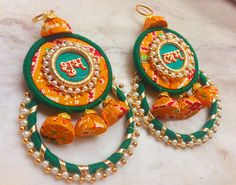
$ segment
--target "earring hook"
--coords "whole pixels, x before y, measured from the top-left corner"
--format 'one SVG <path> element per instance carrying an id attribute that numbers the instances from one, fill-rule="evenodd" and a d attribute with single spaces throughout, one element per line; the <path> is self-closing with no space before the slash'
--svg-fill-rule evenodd
<path id="1" fill-rule="evenodd" d="M 31 20 L 35 23 L 39 21 L 44 20 L 51 19 L 56 17 L 55 11 L 54 10 L 51 10 L 47 11 L 43 13 L 38 15 Z"/>
<path id="2" fill-rule="evenodd" d="M 147 17 L 151 17 L 153 14 L 153 10 L 149 7 L 146 5 L 142 4 L 138 4 L 137 6 L 136 4 L 136 11 L 140 14 Z"/>

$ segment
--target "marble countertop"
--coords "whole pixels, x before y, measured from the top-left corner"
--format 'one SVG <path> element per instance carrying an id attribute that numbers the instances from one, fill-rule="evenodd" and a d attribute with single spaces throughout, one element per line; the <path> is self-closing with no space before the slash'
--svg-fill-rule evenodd
<path id="1" fill-rule="evenodd" d="M 120 169 L 118 173 L 96 184 L 131 185 L 150 185 L 155 184 L 174 185 L 234 185 L 236 181 L 236 147 L 235 142 L 236 128 L 235 124 L 236 82 L 236 4 L 229 0 L 158 0 L 154 1 L 134 0 L 110 0 L 56 1 L 0 0 L 0 113 L 1 117 L 0 144 L 0 185 L 56 184 L 61 185 L 65 182 L 56 180 L 51 176 L 46 174 L 29 159 L 21 142 L 17 124 L 18 106 L 26 89 L 22 76 L 22 68 L 23 60 L 29 48 L 36 40 L 40 38 L 39 34 L 41 23 L 34 24 L 30 21 L 32 17 L 48 9 L 54 9 L 59 16 L 67 20 L 73 28 L 74 32 L 83 35 L 97 43 L 104 49 L 109 58 L 118 82 L 123 82 L 128 93 L 134 69 L 132 61 L 132 47 L 137 37 L 141 32 L 144 18 L 136 13 L 134 8 L 137 3 L 145 3 L 153 8 L 158 14 L 163 16 L 168 20 L 170 28 L 176 30 L 186 37 L 195 49 L 200 62 L 200 66 L 212 79 L 219 88 L 223 101 L 222 124 L 213 139 L 206 144 L 190 150 L 175 150 L 157 141 L 147 134 L 145 130 L 141 129 L 141 136 L 139 140 L 139 147 L 137 147 L 133 156 L 128 162 L 126 167 Z M 124 130 L 122 121 L 100 137 L 78 140 L 70 145 L 61 147 L 49 146 L 54 152 L 68 160 L 80 163 L 89 163 L 104 159 L 115 150 L 121 141 Z M 169 123 L 170 127 L 176 130 L 189 132 L 200 127 L 204 120 L 205 115 L 204 111 L 189 120 L 182 123 Z M 46 115 L 40 114 L 39 123 L 43 121 Z"/>

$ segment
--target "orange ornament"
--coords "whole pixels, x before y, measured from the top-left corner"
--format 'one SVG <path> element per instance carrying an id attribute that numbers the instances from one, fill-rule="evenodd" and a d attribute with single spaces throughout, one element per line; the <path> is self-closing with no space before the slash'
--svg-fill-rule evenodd
<path id="1" fill-rule="evenodd" d="M 43 26 L 42 27 L 41 32 L 41 36 L 44 37 L 55 34 L 62 33 L 72 33 L 72 31 L 70 25 L 64 20 L 60 18 L 55 16 L 55 18 L 52 14 L 52 17 L 48 18 L 46 18 Z"/>
<path id="2" fill-rule="evenodd" d="M 103 133 L 107 130 L 107 127 L 104 121 L 101 117 L 97 115 L 96 111 L 92 110 L 86 110 L 84 114 L 77 123 L 75 129 L 75 135 L 79 137 L 90 136 L 94 136 L 99 135 Z"/>
<path id="3" fill-rule="evenodd" d="M 178 101 L 178 102 L 180 109 L 180 113 L 179 113 L 177 118 L 180 119 L 185 119 L 190 117 L 194 115 L 199 112 L 199 110 L 203 108 L 203 106 L 201 102 L 202 101 L 199 101 L 196 97 L 192 95 L 184 94 L 183 97 L 181 97 Z"/>
<path id="4" fill-rule="evenodd" d="M 42 136 L 43 137 L 51 140 L 55 140 L 58 144 L 67 144 L 71 142 L 74 138 L 75 134 L 73 126 L 71 121 L 71 117 L 67 114 L 66 113 L 62 113 L 57 116 L 48 117 L 41 127 L 40 132 Z"/>
<path id="5" fill-rule="evenodd" d="M 167 27 L 168 25 L 167 21 L 163 18 L 165 17 L 159 16 L 149 16 L 151 17 L 147 17 L 144 24 L 144 28 L 145 30 L 156 27 Z"/>
<path id="6" fill-rule="evenodd" d="M 216 97 L 218 94 L 218 90 L 215 86 L 211 85 L 208 85 L 202 86 L 198 83 L 195 83 L 193 89 L 193 93 L 197 99 L 198 99 L 202 102 L 203 106 L 210 107 L 213 101 Z"/>
<path id="7" fill-rule="evenodd" d="M 125 115 L 129 111 L 129 107 L 126 103 L 122 101 L 118 101 L 112 98 L 107 98 L 103 103 L 103 109 L 101 113 L 101 115 L 105 121 L 106 125 L 109 126 L 113 125 L 116 122 Z"/>
<path id="8" fill-rule="evenodd" d="M 169 96 L 167 92 L 162 92 L 158 97 L 158 98 L 154 103 L 152 106 L 152 107 L 151 111 L 156 118 L 161 119 L 174 119 L 176 118 L 180 111 L 179 105 L 178 105 L 177 101 L 173 99 Z"/>

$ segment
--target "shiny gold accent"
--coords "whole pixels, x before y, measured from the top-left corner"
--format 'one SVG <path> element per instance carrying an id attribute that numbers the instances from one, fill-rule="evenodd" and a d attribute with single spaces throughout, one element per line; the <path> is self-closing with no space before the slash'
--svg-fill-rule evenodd
<path id="1" fill-rule="evenodd" d="M 154 119 L 155 119 L 155 118 L 151 112 L 149 110 L 148 115 L 148 116 L 151 120 L 150 121 Z"/>
<path id="2" fill-rule="evenodd" d="M 29 155 L 31 155 L 35 152 L 34 151 L 33 149 L 29 149 L 28 152 Z"/>
<path id="3" fill-rule="evenodd" d="M 135 137 L 139 137 L 140 135 L 140 133 L 138 131 L 134 133 Z"/>
<path id="4" fill-rule="evenodd" d="M 24 108 L 26 105 L 26 104 L 22 102 L 20 105 L 20 107 Z"/>
<path id="5" fill-rule="evenodd" d="M 36 105 L 32 107 L 29 112 L 28 115 L 37 111 L 37 105 Z"/>
<path id="6" fill-rule="evenodd" d="M 124 159 L 122 159 L 121 162 L 122 165 L 125 165 L 126 164 L 126 160 Z"/>
<path id="7" fill-rule="evenodd" d="M 127 127 L 134 121 L 133 117 L 130 117 L 126 122 L 126 127 Z"/>
<path id="8" fill-rule="evenodd" d="M 125 149 L 122 148 L 120 149 L 115 153 L 119 153 L 124 154 L 125 150 Z"/>
<path id="9" fill-rule="evenodd" d="M 20 115 L 18 118 L 21 120 L 25 119 L 25 116 L 24 115 Z"/>
<path id="10" fill-rule="evenodd" d="M 207 120 L 208 121 L 215 119 L 216 119 L 216 114 L 214 114 L 210 116 Z"/>
<path id="11" fill-rule="evenodd" d="M 145 92 L 143 92 L 139 97 L 140 101 L 141 100 L 145 98 Z"/>
<path id="12" fill-rule="evenodd" d="M 29 92 L 25 92 L 25 96 L 29 97 L 30 95 L 30 93 Z"/>
<path id="13" fill-rule="evenodd" d="M 56 174 L 56 178 L 59 179 L 62 177 L 62 173 L 59 172 Z"/>
<path id="14" fill-rule="evenodd" d="M 56 18 L 57 17 L 54 10 L 51 10 L 47 11 L 43 13 L 38 15 L 31 20 L 35 23 L 42 20 L 46 21 L 50 19 Z"/>
<path id="15" fill-rule="evenodd" d="M 22 125 L 20 128 L 20 131 L 24 131 L 25 129 L 24 125 L 23 127 Z"/>
<path id="16" fill-rule="evenodd" d="M 106 172 L 105 174 L 104 172 L 102 175 L 102 178 L 106 178 L 107 176 Z"/>
<path id="17" fill-rule="evenodd" d="M 105 160 L 104 163 L 111 168 L 115 165 L 109 160 Z"/>
<path id="18" fill-rule="evenodd" d="M 165 133 L 167 128 L 163 126 L 162 127 L 161 131 L 160 136 L 165 136 Z"/>
<path id="19" fill-rule="evenodd" d="M 29 130 L 29 131 L 31 135 L 37 130 L 37 126 L 35 125 L 33 125 Z"/>
<path id="20" fill-rule="evenodd" d="M 84 115 L 93 114 L 97 114 L 97 112 L 95 110 L 91 109 L 86 109 L 84 113 Z"/>
<path id="21" fill-rule="evenodd" d="M 132 144 L 135 148 L 136 146 L 137 148 L 138 144 L 137 142 L 133 142 Z"/>
<path id="22" fill-rule="evenodd" d="M 96 177 L 94 175 L 91 179 L 92 184 L 93 183 L 96 182 Z"/>
<path id="23" fill-rule="evenodd" d="M 61 159 L 59 159 L 60 167 L 62 171 L 67 172 L 65 161 Z"/>
<path id="24" fill-rule="evenodd" d="M 45 151 L 46 153 L 46 148 L 44 144 L 42 142 L 40 149 L 40 156 L 43 160 L 44 159 Z"/>
<path id="25" fill-rule="evenodd" d="M 131 133 L 130 133 L 126 135 L 124 139 L 125 140 L 132 138 L 133 134 Z"/>
<path id="26" fill-rule="evenodd" d="M 102 106 L 103 108 L 107 106 L 110 102 L 112 102 L 113 99 L 110 97 L 106 98 L 102 103 Z"/>
<path id="27" fill-rule="evenodd" d="M 153 10 L 149 7 L 143 4 L 140 4 L 136 5 L 136 11 L 140 14 L 147 17 L 151 17 L 153 14 Z"/>
<path id="28" fill-rule="evenodd" d="M 89 170 L 88 166 L 86 165 L 78 165 L 78 167 L 80 171 L 82 176 L 86 176 L 88 174 Z"/>
<path id="29" fill-rule="evenodd" d="M 164 92 L 159 93 L 158 98 L 163 97 L 169 97 L 169 96 L 168 92 L 162 91 Z"/>
<path id="30" fill-rule="evenodd" d="M 205 127 L 201 129 L 201 131 L 208 132 L 209 128 Z"/>
<path id="31" fill-rule="evenodd" d="M 202 85 L 198 82 L 194 84 L 192 88 L 192 93 L 194 94 Z"/>
<path id="32" fill-rule="evenodd" d="M 190 136 L 193 142 L 197 140 L 194 136 L 194 135 L 191 134 Z"/>
<path id="33" fill-rule="evenodd" d="M 141 127 L 141 123 L 139 122 L 137 122 L 136 125 L 137 127 Z"/>
<path id="34" fill-rule="evenodd" d="M 183 140 L 180 134 L 178 133 L 176 133 L 176 135 L 178 143 L 182 143 L 183 141 Z"/>
<path id="35" fill-rule="evenodd" d="M 85 177 L 80 177 L 79 179 L 80 183 L 84 182 L 85 181 Z"/>
<path id="36" fill-rule="evenodd" d="M 127 151 L 128 156 L 132 156 L 133 154 L 134 153 L 130 150 Z"/>
<path id="37" fill-rule="evenodd" d="M 46 167 L 45 169 L 45 173 L 50 173 L 52 168 L 50 167 Z"/>
<path id="38" fill-rule="evenodd" d="M 67 183 L 68 181 L 69 183 L 73 181 L 73 177 L 69 176 L 67 179 Z"/>
<path id="39" fill-rule="evenodd" d="M 42 159 L 39 158 L 35 159 L 35 163 L 38 164 L 42 163 L 41 162 L 41 160 Z"/>
<path id="40" fill-rule="evenodd" d="M 63 118 L 71 120 L 71 116 L 68 114 L 64 112 L 57 115 Z"/>
<path id="41" fill-rule="evenodd" d="M 118 167 L 113 167 L 112 170 L 113 173 L 116 173 L 118 169 L 116 168 Z"/>
<path id="42" fill-rule="evenodd" d="M 124 83 L 123 85 L 122 83 L 118 85 L 119 88 L 123 88 L 124 87 Z"/>
<path id="43" fill-rule="evenodd" d="M 24 144 L 27 144 L 29 142 L 28 138 L 25 138 L 22 140 Z"/>

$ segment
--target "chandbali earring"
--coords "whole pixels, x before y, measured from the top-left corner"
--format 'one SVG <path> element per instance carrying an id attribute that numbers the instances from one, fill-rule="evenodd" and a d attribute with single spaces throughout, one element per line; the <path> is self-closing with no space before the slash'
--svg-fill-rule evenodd
<path id="1" fill-rule="evenodd" d="M 60 18 L 51 10 L 40 15 L 34 18 L 33 22 L 44 20 L 41 32 L 42 38 L 37 41 L 30 49 L 24 60 L 23 72 L 26 83 L 30 92 L 26 92 L 20 107 L 20 131 L 29 154 L 34 158 L 37 164 L 41 164 L 44 168 L 46 173 L 54 174 L 57 178 L 69 181 L 88 182 L 93 182 L 116 172 L 118 167 L 126 164 L 126 159 L 133 154 L 133 148 L 138 145 L 136 139 L 139 135 L 136 126 L 137 119 L 134 118 L 133 112 L 127 101 L 122 89 L 122 85 L 116 85 L 112 76 L 112 70 L 108 58 L 100 47 L 88 39 L 77 34 L 73 34 L 70 25 L 64 20 Z M 124 139 L 119 148 L 105 160 L 97 163 L 87 165 L 83 164 L 79 165 L 65 161 L 56 155 L 47 148 L 44 141 L 52 141 L 58 144 L 69 144 L 75 137 L 96 136 L 104 132 L 124 115 L 127 117 L 126 132 Z M 62 111 L 60 115 L 48 117 L 42 125 L 39 131 L 36 125 L 36 120 L 38 104 L 42 102 L 54 109 Z M 74 126 L 69 114 L 73 112 L 78 113 L 83 113 Z M 103 107 L 100 114 L 93 109 L 102 103 Z M 114 97 L 108 97 L 109 92 L 113 93 Z"/>
<path id="2" fill-rule="evenodd" d="M 178 148 L 194 147 L 206 142 L 210 139 L 216 130 L 219 123 L 220 113 L 221 107 L 217 89 L 210 80 L 203 72 L 199 70 L 198 60 L 193 48 L 187 40 L 183 36 L 167 27 L 167 22 L 162 16 L 153 16 L 153 10 L 144 5 L 136 5 L 136 12 L 146 17 L 144 25 L 144 32 L 138 37 L 133 50 L 134 63 L 138 72 L 134 79 L 132 91 L 128 96 L 135 97 L 131 103 L 140 102 L 142 109 L 139 110 L 139 117 L 142 121 L 145 128 L 156 138 L 160 141 L 164 141 L 168 145 Z M 205 124 L 200 130 L 190 134 L 178 133 L 166 127 L 162 122 L 164 120 L 181 120 L 186 119 L 198 113 L 202 108 L 209 108 L 209 114 Z M 150 109 L 145 93 L 145 86 L 150 85 L 156 94 L 156 99 Z"/>

